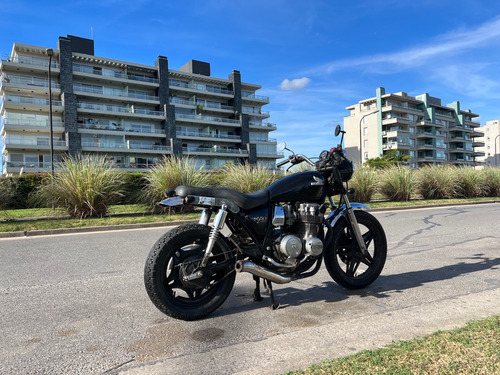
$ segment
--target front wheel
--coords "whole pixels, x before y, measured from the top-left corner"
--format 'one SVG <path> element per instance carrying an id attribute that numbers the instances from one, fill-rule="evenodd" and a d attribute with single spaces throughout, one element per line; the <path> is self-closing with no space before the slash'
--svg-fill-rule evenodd
<path id="1" fill-rule="evenodd" d="M 151 300 L 160 311 L 174 318 L 186 320 L 193 320 L 203 318 L 217 309 L 224 302 L 231 292 L 235 279 L 234 267 L 230 272 L 233 255 L 225 241 L 218 239 L 215 244 L 207 267 L 203 268 L 203 277 L 192 280 L 186 280 L 185 276 L 192 275 L 199 266 L 208 242 L 210 227 L 198 224 L 189 224 L 178 227 L 167 233 L 156 242 L 149 254 L 145 267 L 144 277 L 146 289 Z"/>
<path id="2" fill-rule="evenodd" d="M 332 243 L 325 251 L 324 257 L 325 265 L 330 275 L 337 283 L 346 288 L 351 289 L 358 289 L 366 287 L 376 280 L 380 274 L 384 266 L 387 254 L 387 243 L 385 234 L 381 225 L 377 219 L 369 213 L 362 211 L 355 211 L 355 215 L 364 241 L 367 249 L 367 253 L 363 254 L 359 247 L 354 234 L 345 216 L 340 219 L 335 225 L 333 229 L 333 239 Z"/>

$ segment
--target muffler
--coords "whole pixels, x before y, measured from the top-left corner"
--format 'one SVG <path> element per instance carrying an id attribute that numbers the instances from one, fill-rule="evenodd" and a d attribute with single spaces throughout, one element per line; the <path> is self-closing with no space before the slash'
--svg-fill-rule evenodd
<path id="1" fill-rule="evenodd" d="M 292 281 L 291 277 L 281 275 L 270 270 L 260 266 L 248 260 L 244 261 L 240 260 L 236 262 L 235 267 L 236 272 L 246 272 L 250 273 L 254 275 L 278 284 L 284 284 L 288 283 Z"/>

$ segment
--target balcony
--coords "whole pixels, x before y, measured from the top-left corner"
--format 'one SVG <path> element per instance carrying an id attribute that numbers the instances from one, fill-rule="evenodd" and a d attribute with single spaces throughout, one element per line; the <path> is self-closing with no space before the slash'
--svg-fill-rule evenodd
<path id="1" fill-rule="evenodd" d="M 234 92 L 230 90 L 214 86 L 200 84 L 192 82 L 187 82 L 176 80 L 169 79 L 169 87 L 174 90 L 179 89 L 183 89 L 190 90 L 207 93 L 227 96 L 234 97 Z"/>
<path id="2" fill-rule="evenodd" d="M 29 139 L 17 138 L 11 139 L 7 138 L 4 142 L 4 149 L 15 150 L 13 149 L 28 150 L 50 150 L 50 143 L 49 139 Z M 65 151 L 69 148 L 68 147 L 66 141 L 60 140 L 53 140 L 53 146 L 54 150 Z"/>
<path id="3" fill-rule="evenodd" d="M 243 91 L 242 90 L 241 97 L 242 95 L 242 99 L 247 99 L 245 100 L 253 101 L 269 103 L 269 97 L 265 96 L 256 95 L 255 93 Z"/>
<path id="4" fill-rule="evenodd" d="M 133 106 L 129 107 L 116 106 L 112 105 L 96 104 L 91 103 L 79 102 L 77 104 L 77 108 L 82 110 L 86 110 L 104 112 L 118 112 L 127 115 L 132 116 L 145 115 L 152 118 L 164 118 L 164 113 L 161 111 L 157 111 L 141 108 L 137 108 Z"/>
<path id="5" fill-rule="evenodd" d="M 10 57 L 6 59 L 2 59 L 2 62 L 7 62 L 23 64 L 23 65 L 38 66 L 45 67 L 48 71 L 49 58 L 40 58 L 29 56 L 16 56 L 13 58 Z M 51 68 L 59 69 L 59 64 L 56 62 L 52 60 L 51 64 Z"/>
<path id="6" fill-rule="evenodd" d="M 185 155 L 204 155 L 209 154 L 213 155 L 226 156 L 230 154 L 234 155 L 232 156 L 247 157 L 248 155 L 247 151 L 239 149 L 233 148 L 221 148 L 217 146 L 212 147 L 183 147 L 182 150 Z"/>
<path id="7" fill-rule="evenodd" d="M 111 99 L 115 98 L 135 100 L 137 99 L 149 102 L 154 102 L 154 104 L 159 104 L 159 97 L 154 95 L 150 95 L 137 93 L 133 93 L 123 92 L 122 90 L 103 87 L 99 89 L 97 88 L 87 87 L 76 84 L 74 84 L 74 91 L 77 93 L 85 93 L 96 94 L 91 97 L 104 97 L 102 96 L 110 97 Z"/>
<path id="8" fill-rule="evenodd" d="M 233 126 L 240 126 L 240 122 L 239 120 L 217 117 L 211 116 L 195 115 L 181 114 L 175 113 L 175 119 L 181 121 L 201 123 L 221 123 Z"/>
<path id="9" fill-rule="evenodd" d="M 194 139 L 207 138 L 212 139 L 232 141 L 236 141 L 241 142 L 241 137 L 238 135 L 216 134 L 217 133 L 199 132 L 198 132 L 177 131 L 176 134 L 178 138 L 190 138 Z"/>
<path id="10" fill-rule="evenodd" d="M 50 126 L 49 121 L 16 119 L 3 118 L 2 123 L 3 128 L 6 130 L 20 131 L 31 130 L 38 132 L 50 132 Z M 64 122 L 59 121 L 53 121 L 53 132 L 61 132 L 65 130 Z"/>
<path id="11" fill-rule="evenodd" d="M 99 140 L 89 142 L 81 140 L 82 150 L 87 151 L 98 151 L 123 152 L 123 150 L 134 150 L 135 153 L 158 153 L 163 154 L 171 151 L 171 148 L 168 146 L 148 144 L 134 144 L 133 142 L 127 141 L 123 143 L 111 142 L 107 142 Z"/>
<path id="12" fill-rule="evenodd" d="M 78 127 L 85 130 L 90 130 L 89 134 L 90 133 L 97 131 L 114 132 L 112 133 L 120 132 L 131 133 L 142 136 L 160 137 L 164 138 L 166 134 L 164 129 L 156 129 L 158 128 L 150 129 L 145 129 L 139 130 L 129 127 L 123 127 L 119 125 L 118 126 L 110 125 L 81 124 L 79 124 Z"/>
<path id="13" fill-rule="evenodd" d="M 73 72 L 87 74 L 91 76 L 100 76 L 112 79 L 119 80 L 123 80 L 134 81 L 147 84 L 153 84 L 154 86 L 158 86 L 159 80 L 155 78 L 145 76 L 115 72 L 108 71 L 104 70 L 104 71 L 97 69 L 93 69 L 89 66 L 80 66 L 73 64 Z"/>
<path id="14" fill-rule="evenodd" d="M 250 121 L 249 122 L 250 127 L 261 129 L 272 130 L 276 130 L 276 124 L 267 122 L 262 123 L 258 122 Z"/>
<path id="15" fill-rule="evenodd" d="M 9 108 L 19 110 L 19 109 L 28 110 L 33 110 L 40 111 L 41 109 L 49 111 L 49 99 L 42 98 L 36 97 L 32 97 L 12 95 L 3 95 L 1 98 L 1 103 L 0 105 L 2 113 L 5 109 Z M 63 108 L 62 101 L 52 100 L 52 107 L 54 113 L 62 112 Z"/>

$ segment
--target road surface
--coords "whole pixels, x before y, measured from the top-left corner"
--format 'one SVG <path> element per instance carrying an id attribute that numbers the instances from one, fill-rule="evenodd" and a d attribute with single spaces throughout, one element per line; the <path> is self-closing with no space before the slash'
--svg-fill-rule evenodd
<path id="1" fill-rule="evenodd" d="M 0 374 L 235 374 L 279 374 L 330 358 L 347 355 L 365 349 L 379 347 L 391 342 L 462 325 L 469 320 L 500 314 L 500 204 L 477 205 L 381 212 L 374 213 L 384 226 L 388 240 L 388 257 L 384 271 L 377 281 L 363 291 L 346 291 L 332 281 L 324 268 L 315 277 L 283 285 L 275 285 L 275 294 L 281 305 L 278 311 L 270 311 L 268 295 L 259 304 L 252 301 L 253 280 L 250 274 L 238 275 L 233 293 L 219 310 L 207 319 L 194 322 L 177 321 L 160 313 L 149 300 L 143 285 L 143 266 L 149 249 L 166 228 L 0 239 Z"/>

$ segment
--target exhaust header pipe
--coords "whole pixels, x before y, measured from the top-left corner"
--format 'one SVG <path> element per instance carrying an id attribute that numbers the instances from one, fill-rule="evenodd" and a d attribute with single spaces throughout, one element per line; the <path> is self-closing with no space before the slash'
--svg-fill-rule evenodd
<path id="1" fill-rule="evenodd" d="M 247 272 L 275 283 L 280 284 L 284 284 L 288 283 L 292 281 L 292 277 L 286 276 L 281 275 L 270 270 L 260 266 L 250 261 L 243 261 L 241 260 L 236 262 L 235 267 L 236 272 Z"/>

